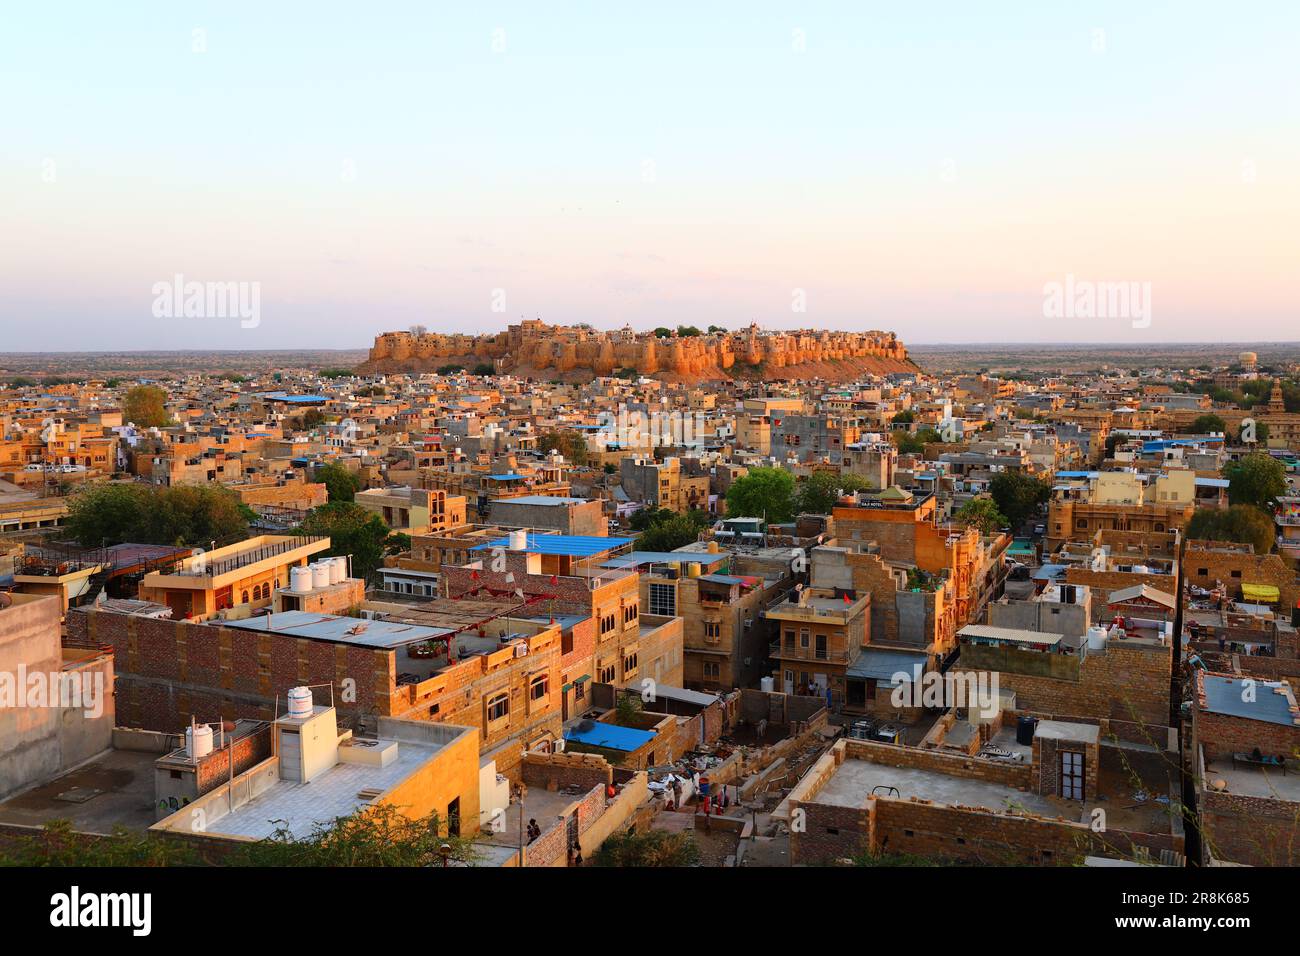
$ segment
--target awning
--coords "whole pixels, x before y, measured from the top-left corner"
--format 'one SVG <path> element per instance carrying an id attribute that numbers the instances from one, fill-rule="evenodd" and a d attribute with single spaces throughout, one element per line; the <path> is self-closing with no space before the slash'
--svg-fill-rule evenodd
<path id="1" fill-rule="evenodd" d="M 1242 586 L 1243 596 L 1252 600 L 1268 602 L 1275 602 L 1279 600 L 1280 594 L 1278 587 L 1270 585 L 1244 584 Z"/>

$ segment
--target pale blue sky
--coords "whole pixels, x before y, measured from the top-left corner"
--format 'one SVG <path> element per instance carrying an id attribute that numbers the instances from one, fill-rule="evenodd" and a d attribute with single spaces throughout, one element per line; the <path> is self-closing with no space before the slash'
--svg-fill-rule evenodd
<path id="1" fill-rule="evenodd" d="M 905 342 L 1271 340 L 1300 338 L 1296 224 L 1300 217 L 1300 7 L 1293 3 L 594 3 L 83 3 L 10 5 L 0 40 L 0 320 L 8 349 L 365 347 L 375 332 L 421 323 L 433 329 L 494 331 L 523 316 L 609 327 L 696 324 L 895 329 Z M 1126 317 L 1049 324 L 1042 319 L 1043 286 L 1072 274 L 1079 280 L 1151 282 L 1152 324 L 1137 330 Z M 238 318 L 155 318 L 151 287 L 180 273 L 188 280 L 260 282 L 260 323 L 243 329 Z M 791 311 L 799 289 L 808 311 Z"/>

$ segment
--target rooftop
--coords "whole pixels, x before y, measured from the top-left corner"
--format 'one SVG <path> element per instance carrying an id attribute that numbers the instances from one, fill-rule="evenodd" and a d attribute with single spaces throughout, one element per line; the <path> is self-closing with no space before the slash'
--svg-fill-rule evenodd
<path id="1" fill-rule="evenodd" d="M 1199 672 L 1202 709 L 1206 712 L 1268 722 L 1288 726 L 1300 726 L 1300 715 L 1289 685 L 1285 682 L 1256 681 Z"/>
<path id="2" fill-rule="evenodd" d="M 420 626 L 379 620 L 368 620 L 294 610 L 243 620 L 226 620 L 222 626 L 247 630 L 272 632 L 338 644 L 380 649 L 390 649 L 443 637 L 452 632 L 448 628 Z"/>
<path id="3" fill-rule="evenodd" d="M 528 533 L 524 550 L 529 553 L 578 557 L 590 557 L 633 544 L 635 539 L 629 538 L 577 535 L 561 535 Z M 510 537 L 503 537 L 475 546 L 472 550 L 477 551 L 495 548 L 510 549 Z"/>

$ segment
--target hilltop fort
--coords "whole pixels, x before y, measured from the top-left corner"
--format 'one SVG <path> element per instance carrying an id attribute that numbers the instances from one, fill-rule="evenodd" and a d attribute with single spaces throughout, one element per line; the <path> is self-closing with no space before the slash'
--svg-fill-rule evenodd
<path id="1" fill-rule="evenodd" d="M 550 326 L 538 320 L 526 320 L 494 335 L 435 334 L 416 330 L 384 333 L 376 337 L 367 360 L 359 367 L 362 372 L 426 372 L 454 364 L 471 369 L 488 362 L 499 371 L 524 376 L 583 380 L 627 370 L 671 381 L 692 381 L 755 377 L 850 379 L 861 375 L 916 371 L 906 349 L 893 332 L 779 331 L 764 331 L 753 324 L 744 330 L 663 336 L 634 330 L 600 331 L 587 326 Z"/>

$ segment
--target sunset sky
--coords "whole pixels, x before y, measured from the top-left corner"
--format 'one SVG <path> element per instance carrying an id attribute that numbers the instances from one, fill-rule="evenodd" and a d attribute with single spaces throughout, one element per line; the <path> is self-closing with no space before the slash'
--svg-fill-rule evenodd
<path id="1" fill-rule="evenodd" d="M 1300 3 L 1269 3 L 658 3 L 79 2 L 8 5 L 0 46 L 0 350 L 366 347 L 377 332 L 421 323 L 432 330 L 493 332 L 523 317 L 604 327 L 704 324 L 894 330 L 905 343 L 1261 341 L 1300 339 Z M 1044 319 L 1044 284 L 1074 281 L 1151 283 L 1151 324 L 1137 329 L 1128 318 Z M 151 288 L 180 274 L 188 281 L 260 283 L 260 322 L 245 329 L 237 317 L 158 318 Z"/>

